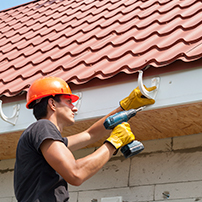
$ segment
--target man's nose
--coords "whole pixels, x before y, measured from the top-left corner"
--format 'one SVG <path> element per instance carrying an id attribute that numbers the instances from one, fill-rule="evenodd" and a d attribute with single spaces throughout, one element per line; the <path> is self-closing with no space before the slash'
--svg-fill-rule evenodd
<path id="1" fill-rule="evenodd" d="M 73 112 L 77 112 L 78 111 L 77 107 L 72 104 L 72 108 L 71 108 Z"/>

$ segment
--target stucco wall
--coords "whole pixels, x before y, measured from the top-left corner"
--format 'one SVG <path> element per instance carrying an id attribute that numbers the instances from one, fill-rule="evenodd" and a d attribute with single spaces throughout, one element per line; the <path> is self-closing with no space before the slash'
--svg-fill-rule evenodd
<path id="1" fill-rule="evenodd" d="M 79 187 L 69 186 L 70 192 L 71 202 L 91 202 L 95 199 L 94 201 L 100 202 L 101 198 L 118 196 L 122 196 L 124 202 L 147 202 L 156 201 L 160 202 L 164 201 L 179 202 L 189 202 L 202 201 L 202 134 L 194 135 L 148 141 L 144 142 L 145 149 L 141 154 L 129 159 L 125 159 L 119 154 L 111 159 L 98 173 Z M 0 161 L 0 202 L 16 202 L 13 190 L 13 171 L 15 159 L 5 160 Z M 92 149 L 87 149 L 85 150 L 81 150 L 75 153 L 76 158 L 84 156 L 94 150 Z M 169 194 L 169 198 L 163 195 L 162 193 Z"/>

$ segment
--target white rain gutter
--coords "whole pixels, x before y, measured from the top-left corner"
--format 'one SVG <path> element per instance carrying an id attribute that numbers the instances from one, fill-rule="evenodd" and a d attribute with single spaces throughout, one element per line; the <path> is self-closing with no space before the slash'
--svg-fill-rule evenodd
<path id="1" fill-rule="evenodd" d="M 156 103 L 154 105 L 146 107 L 145 110 L 150 110 L 160 108 L 164 108 L 179 105 L 193 103 L 202 101 L 202 68 L 194 68 L 191 69 L 163 74 L 145 78 L 143 77 L 143 83 L 148 87 L 150 87 L 152 78 L 156 76 L 160 78 L 160 83 L 156 99 Z M 78 113 L 75 118 L 76 121 L 84 120 L 103 116 L 119 106 L 119 101 L 130 94 L 133 89 L 138 86 L 138 82 L 136 78 L 133 82 L 121 83 L 94 88 L 94 87 L 83 90 L 80 92 L 72 92 L 75 93 L 80 93 L 82 96 Z M 28 110 L 25 106 L 26 102 L 24 101 L 21 101 L 2 105 L 2 111 L 6 117 L 11 117 L 13 114 L 13 106 L 16 105 L 20 108 L 18 112 L 18 116 L 15 124 L 11 124 L 0 118 L 0 134 L 5 133 L 13 132 L 23 130 L 28 126 L 35 121 L 35 120 L 32 114 L 32 110 Z"/>

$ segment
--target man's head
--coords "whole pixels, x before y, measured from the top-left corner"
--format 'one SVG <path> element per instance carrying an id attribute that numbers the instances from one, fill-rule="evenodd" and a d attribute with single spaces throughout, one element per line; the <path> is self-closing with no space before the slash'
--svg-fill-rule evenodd
<path id="1" fill-rule="evenodd" d="M 47 115 L 47 107 L 48 101 L 50 98 L 56 102 L 60 102 L 60 95 L 64 95 L 70 99 L 72 103 L 77 101 L 80 98 L 76 95 L 72 94 L 71 90 L 68 85 L 63 79 L 56 77 L 45 77 L 35 81 L 30 87 L 27 94 L 27 102 L 26 107 L 29 109 L 33 108 L 33 113 L 37 120 L 43 118 Z"/>
<path id="2" fill-rule="evenodd" d="M 47 116 L 48 112 L 47 105 L 48 107 L 48 100 L 51 98 L 55 100 L 56 102 L 60 102 L 60 96 L 62 95 L 57 95 L 55 96 L 48 96 L 41 99 L 40 102 L 34 104 L 33 109 L 33 113 L 36 119 L 38 120 L 43 118 Z"/>

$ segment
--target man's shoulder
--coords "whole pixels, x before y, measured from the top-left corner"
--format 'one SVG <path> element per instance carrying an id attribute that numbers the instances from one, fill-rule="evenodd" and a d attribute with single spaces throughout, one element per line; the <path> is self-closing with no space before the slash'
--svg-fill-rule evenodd
<path id="1" fill-rule="evenodd" d="M 52 125 L 53 124 L 50 120 L 46 119 L 41 119 L 36 122 L 34 123 L 39 124 L 51 124 Z"/>
<path id="2" fill-rule="evenodd" d="M 28 128 L 32 128 L 37 127 L 49 125 L 53 127 L 55 126 L 50 120 L 46 119 L 41 119 L 39 120 L 38 120 L 30 125 Z"/>
<path id="3" fill-rule="evenodd" d="M 57 131 L 57 129 L 55 125 L 50 121 L 47 119 L 41 119 L 33 123 L 25 129 L 23 133 L 22 134 L 22 135 L 26 134 L 30 134 L 35 133 L 33 134 L 40 133 L 40 131 L 46 129 L 44 128 L 48 129 L 49 128 Z"/>

